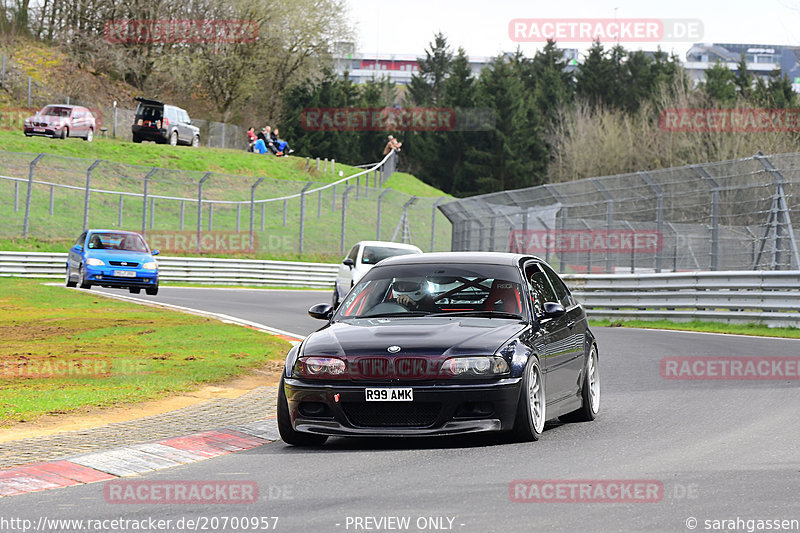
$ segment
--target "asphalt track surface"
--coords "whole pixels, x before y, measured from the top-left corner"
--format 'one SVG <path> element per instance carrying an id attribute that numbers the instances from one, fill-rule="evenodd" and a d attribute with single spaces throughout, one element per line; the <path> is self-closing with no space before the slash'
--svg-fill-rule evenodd
<path id="1" fill-rule="evenodd" d="M 759 520 L 800 520 L 800 392 L 797 380 L 743 381 L 694 381 L 662 379 L 660 360 L 675 356 L 800 356 L 800 341 L 614 328 L 597 328 L 602 382 L 601 414 L 595 422 L 578 424 L 549 423 L 540 442 L 511 445 L 491 436 L 437 440 L 415 439 L 330 439 L 324 447 L 305 449 L 289 447 L 280 441 L 243 452 L 133 478 L 146 481 L 205 480 L 255 481 L 261 494 L 255 504 L 223 505 L 161 504 L 108 504 L 104 499 L 103 482 L 0 499 L 0 519 L 23 518 L 37 523 L 40 518 L 172 520 L 172 532 L 180 518 L 279 517 L 275 530 L 292 532 L 391 531 L 435 531 L 482 532 L 572 531 L 759 531 Z M 155 300 L 229 314 L 304 335 L 322 324 L 305 315 L 310 304 L 328 300 L 329 292 L 165 289 Z M 518 480 L 555 480 L 569 484 L 577 480 L 651 480 L 664 487 L 660 501 L 629 503 L 515 503 L 509 496 L 509 483 Z M 409 527 L 381 528 L 377 525 L 399 525 L 395 522 L 376 522 L 389 517 L 409 517 Z M 232 528 L 210 527 L 205 531 L 238 531 Z M 769 522 L 773 532 L 782 524 Z"/>

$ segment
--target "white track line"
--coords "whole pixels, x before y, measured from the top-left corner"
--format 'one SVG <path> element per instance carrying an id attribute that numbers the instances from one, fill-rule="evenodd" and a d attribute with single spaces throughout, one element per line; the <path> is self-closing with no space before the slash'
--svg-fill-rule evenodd
<path id="1" fill-rule="evenodd" d="M 225 323 L 229 323 L 246 326 L 266 332 L 275 335 L 280 335 L 294 338 L 299 341 L 305 338 L 305 335 L 289 332 L 258 323 L 224 314 L 205 311 L 177 305 L 150 301 L 123 295 L 119 295 L 96 291 L 87 294 L 99 295 L 107 297 L 149 306 L 166 308 L 196 315 L 217 319 Z"/>

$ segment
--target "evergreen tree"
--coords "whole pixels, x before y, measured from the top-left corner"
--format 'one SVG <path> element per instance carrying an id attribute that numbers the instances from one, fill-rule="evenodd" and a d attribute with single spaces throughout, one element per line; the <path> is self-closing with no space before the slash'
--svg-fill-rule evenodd
<path id="1" fill-rule="evenodd" d="M 409 97 L 413 103 L 420 106 L 427 105 L 439 106 L 444 90 L 444 83 L 450 69 L 452 54 L 446 38 L 443 33 L 438 33 L 434 36 L 434 40 L 425 51 L 426 58 L 418 58 L 419 74 L 413 74 L 409 87 Z"/>
<path id="2" fill-rule="evenodd" d="M 709 69 L 705 71 L 706 80 L 704 86 L 705 93 L 712 102 L 719 105 L 729 106 L 735 103 L 737 94 L 736 91 L 735 76 L 731 70 L 724 64 L 718 61 Z"/>
<path id="3" fill-rule="evenodd" d="M 734 79 L 737 92 L 742 98 L 747 99 L 751 97 L 753 89 L 753 77 L 747 70 L 747 66 L 745 54 L 743 52 L 737 64 L 737 70 Z"/>
<path id="4" fill-rule="evenodd" d="M 574 94 L 575 86 L 573 75 L 567 69 L 567 61 L 564 56 L 563 50 L 559 50 L 554 41 L 549 40 L 543 49 L 536 53 L 531 62 L 532 77 L 537 80 L 534 91 L 534 103 L 540 114 L 547 123 L 555 120 L 557 111 L 570 102 Z"/>
<path id="5" fill-rule="evenodd" d="M 768 91 L 771 103 L 774 107 L 783 108 L 787 108 L 796 106 L 798 102 L 798 97 L 793 88 L 792 82 L 786 74 L 782 74 L 780 69 L 775 69 L 770 75 L 768 86 Z"/>
<path id="6" fill-rule="evenodd" d="M 611 95 L 612 66 L 602 45 L 599 41 L 595 41 L 589 50 L 583 63 L 579 67 L 576 74 L 576 95 L 584 99 L 593 107 L 598 107 L 606 104 L 608 99 Z"/>
<path id="7" fill-rule="evenodd" d="M 496 115 L 495 127 L 480 138 L 480 142 L 469 150 L 467 168 L 474 176 L 472 183 L 466 183 L 459 192 L 472 194 L 532 186 L 542 183 L 547 164 L 547 148 L 541 137 L 540 118 L 530 95 L 526 94 L 523 83 L 511 62 L 499 55 L 482 72 L 478 82 L 479 104 L 493 109 Z"/>

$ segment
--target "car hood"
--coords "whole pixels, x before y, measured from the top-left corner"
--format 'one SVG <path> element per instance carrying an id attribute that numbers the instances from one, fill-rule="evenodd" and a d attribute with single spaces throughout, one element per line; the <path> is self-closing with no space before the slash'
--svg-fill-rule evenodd
<path id="1" fill-rule="evenodd" d="M 152 261 L 154 261 L 153 256 L 147 252 L 140 252 L 121 250 L 93 249 L 87 251 L 86 256 L 88 258 L 90 257 L 100 259 L 104 261 L 110 260 L 113 261 L 125 261 L 142 263 Z"/>
<path id="2" fill-rule="evenodd" d="M 382 355 L 392 355 L 388 351 L 389 346 L 399 346 L 400 350 L 395 356 L 423 356 L 491 355 L 527 326 L 518 320 L 463 317 L 420 317 L 416 318 L 385 318 L 357 319 L 333 323 L 309 336 L 303 344 L 303 355 L 339 356 L 343 358 Z"/>
<path id="3" fill-rule="evenodd" d="M 69 122 L 69 117 L 62 117 L 50 115 L 35 115 L 28 118 L 28 122 L 39 122 L 49 124 L 55 124 L 65 122 Z"/>

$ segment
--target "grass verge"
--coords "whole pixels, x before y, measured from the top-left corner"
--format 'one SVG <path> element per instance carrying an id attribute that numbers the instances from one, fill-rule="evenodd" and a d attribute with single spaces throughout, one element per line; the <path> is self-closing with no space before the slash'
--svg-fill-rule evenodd
<path id="1" fill-rule="evenodd" d="M 9 278 L 0 280 L 0 368 L 0 426 L 30 420 L 45 414 L 61 414 L 91 406 L 102 407 L 163 397 L 173 393 L 190 390 L 201 384 L 217 382 L 241 375 L 271 359 L 282 358 L 289 346 L 285 341 L 251 329 L 221 323 L 215 320 L 108 299 L 86 292 L 68 291 L 60 287 L 46 286 L 35 280 Z"/>
<path id="2" fill-rule="evenodd" d="M 752 323 L 744 324 L 731 324 L 719 322 L 692 321 L 686 322 L 675 322 L 663 320 L 627 320 L 623 321 L 603 319 L 590 319 L 590 325 L 597 327 L 626 327 L 648 329 L 660 329 L 717 333 L 786 338 L 800 338 L 800 328 L 790 327 L 769 327 L 765 325 Z"/>

